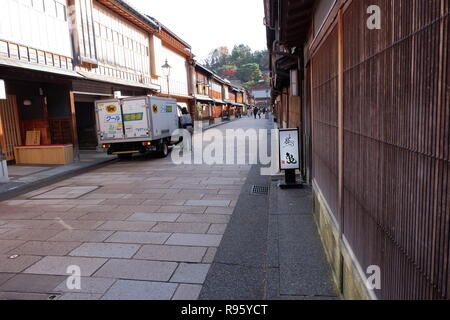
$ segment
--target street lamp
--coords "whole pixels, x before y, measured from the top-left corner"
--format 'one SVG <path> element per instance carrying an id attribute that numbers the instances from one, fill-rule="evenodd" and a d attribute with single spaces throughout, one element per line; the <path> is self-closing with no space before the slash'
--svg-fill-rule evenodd
<path id="1" fill-rule="evenodd" d="M 168 60 L 166 59 L 165 63 L 162 67 L 162 68 L 164 75 L 167 79 L 168 96 L 170 97 L 170 84 L 169 79 L 171 72 L 172 67 L 168 64 Z"/>

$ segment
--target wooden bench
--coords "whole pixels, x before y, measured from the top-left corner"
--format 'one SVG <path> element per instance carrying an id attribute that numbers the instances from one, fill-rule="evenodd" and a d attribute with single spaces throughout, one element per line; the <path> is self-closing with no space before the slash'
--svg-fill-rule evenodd
<path id="1" fill-rule="evenodd" d="M 43 165 L 45 164 L 50 165 L 65 165 L 73 163 L 74 152 L 73 151 L 73 144 L 68 144 L 66 145 L 49 145 L 29 146 L 25 146 L 15 147 L 14 153 L 15 153 L 16 164 Z"/>

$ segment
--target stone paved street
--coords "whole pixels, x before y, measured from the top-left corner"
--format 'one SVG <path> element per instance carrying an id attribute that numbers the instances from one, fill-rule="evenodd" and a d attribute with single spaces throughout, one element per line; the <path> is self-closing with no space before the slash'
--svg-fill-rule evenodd
<path id="1" fill-rule="evenodd" d="M 45 187 L 4 202 L 0 202 L 0 299 L 47 299 L 54 294 L 54 299 L 197 299 L 217 249 L 220 243 L 249 172 L 251 166 L 233 165 L 174 165 L 170 159 L 147 159 L 138 157 L 130 161 L 116 162 L 95 170 Z M 66 285 L 68 267 L 73 265 L 80 266 L 82 274 L 81 290 L 69 290 Z M 220 129 L 257 127 L 266 128 L 269 124 L 268 120 L 242 119 L 220 127 Z"/>

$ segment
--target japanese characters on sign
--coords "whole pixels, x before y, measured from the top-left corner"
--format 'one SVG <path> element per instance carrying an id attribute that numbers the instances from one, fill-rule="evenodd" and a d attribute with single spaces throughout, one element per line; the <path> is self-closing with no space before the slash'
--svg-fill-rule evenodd
<path id="1" fill-rule="evenodd" d="M 294 170 L 300 168 L 299 147 L 299 134 L 298 129 L 280 129 L 279 134 L 279 141 L 280 163 L 280 170 Z"/>

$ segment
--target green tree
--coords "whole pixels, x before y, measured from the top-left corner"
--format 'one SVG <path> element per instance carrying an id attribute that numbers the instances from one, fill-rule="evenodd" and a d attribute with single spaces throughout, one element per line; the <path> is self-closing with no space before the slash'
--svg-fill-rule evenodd
<path id="1" fill-rule="evenodd" d="M 270 58 L 267 50 L 255 51 L 254 53 L 249 46 L 244 44 L 235 45 L 231 53 L 229 51 L 227 47 L 220 47 L 212 51 L 208 57 L 204 62 L 205 66 L 222 76 L 229 79 L 237 79 L 242 81 L 247 86 L 254 85 L 263 79 L 261 71 L 269 70 L 269 64 Z"/>
<path id="2" fill-rule="evenodd" d="M 256 63 L 249 63 L 241 66 L 237 68 L 237 73 L 236 73 L 239 79 L 243 81 L 245 83 L 254 81 L 256 82 L 262 79 L 262 74 L 260 68 L 260 66 Z"/>
<path id="3" fill-rule="evenodd" d="M 253 53 L 251 49 L 248 45 L 241 44 L 239 45 L 234 47 L 231 54 L 231 62 L 235 64 L 237 67 L 241 67 L 245 64 L 253 63 L 255 59 L 254 58 Z"/>

